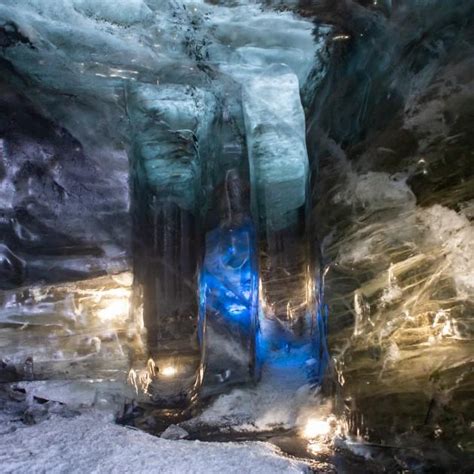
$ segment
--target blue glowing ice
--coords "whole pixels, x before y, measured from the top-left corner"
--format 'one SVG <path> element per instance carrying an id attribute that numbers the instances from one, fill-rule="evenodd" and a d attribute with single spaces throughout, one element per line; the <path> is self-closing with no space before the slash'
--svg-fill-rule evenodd
<path id="1" fill-rule="evenodd" d="M 205 356 L 205 388 L 208 393 L 212 393 L 215 387 L 222 384 L 240 383 L 259 376 L 260 360 L 257 346 L 258 328 L 258 278 L 256 248 L 256 238 L 254 226 L 250 218 L 242 216 L 231 223 L 225 222 L 208 233 L 206 237 L 205 253 L 200 280 L 200 330 Z"/>
<path id="2" fill-rule="evenodd" d="M 257 269 L 255 253 L 255 233 L 253 225 L 250 220 L 245 219 L 240 226 L 221 226 L 209 232 L 206 238 L 206 251 L 201 276 L 201 293 L 204 298 L 204 303 L 208 312 L 208 317 L 223 318 L 228 323 L 237 324 L 242 328 L 249 331 L 255 324 L 257 302 L 258 284 Z"/>

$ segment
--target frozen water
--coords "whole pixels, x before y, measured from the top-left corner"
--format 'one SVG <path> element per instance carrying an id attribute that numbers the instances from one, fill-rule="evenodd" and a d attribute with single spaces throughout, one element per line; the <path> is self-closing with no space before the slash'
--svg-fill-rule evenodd
<path id="1" fill-rule="evenodd" d="M 419 212 L 419 218 L 427 227 L 427 240 L 436 244 L 441 245 L 446 260 L 449 264 L 456 287 L 458 295 L 463 298 L 469 298 L 474 296 L 474 225 L 464 216 L 438 204 L 427 209 L 423 212 Z"/>
<path id="2" fill-rule="evenodd" d="M 244 86 L 243 101 L 249 151 L 251 178 L 255 184 L 255 194 L 256 204 L 264 226 L 274 230 L 278 230 L 297 220 L 295 216 L 297 209 L 305 205 L 308 174 L 308 159 L 305 140 L 305 120 L 300 98 L 299 84 L 296 75 L 284 67 L 274 66 L 269 69 L 248 80 Z"/>
<path id="3" fill-rule="evenodd" d="M 206 48 L 210 61 L 217 63 L 219 68 L 241 78 L 245 76 L 250 77 L 274 64 L 286 64 L 298 78 L 303 85 L 308 77 L 317 47 L 314 42 L 312 35 L 313 26 L 311 22 L 297 16 L 291 12 L 279 12 L 269 9 L 265 10 L 257 3 L 248 3 L 235 7 L 227 7 L 221 6 L 209 7 L 210 22 L 208 27 L 217 42 L 211 44 Z"/>
<path id="4" fill-rule="evenodd" d="M 212 94 L 189 86 L 168 85 L 167 86 L 146 85 L 130 85 L 127 96 L 127 105 L 134 135 L 133 144 L 135 160 L 132 167 L 138 176 L 136 186 L 142 187 L 156 197 L 159 203 L 174 203 L 182 209 L 197 212 L 200 201 L 202 160 L 209 159 L 202 152 L 200 157 L 198 142 L 209 140 L 210 129 L 215 113 L 215 100 Z"/>
<path id="5" fill-rule="evenodd" d="M 206 295 L 206 302 L 209 309 L 229 321 L 238 324 L 249 327 L 251 323 L 251 312 L 254 304 L 253 295 L 256 285 L 256 269 L 252 262 L 254 258 L 252 254 L 254 237 L 251 223 L 247 223 L 236 229 L 217 229 L 207 234 L 206 257 L 203 267 L 202 281 L 203 289 Z"/>
<path id="6" fill-rule="evenodd" d="M 9 363 L 21 368 L 25 359 L 34 358 L 34 377 L 66 372 L 74 360 L 91 373 L 109 364 L 113 374 L 123 380 L 128 358 L 144 379 L 152 378 L 147 368 L 151 358 L 155 379 L 161 370 L 192 365 L 192 374 L 201 361 L 197 336 L 198 294 L 197 273 L 204 233 L 208 232 L 203 278 L 209 311 L 224 314 L 230 326 L 209 324 L 206 333 L 222 358 L 217 376 L 227 381 L 227 370 L 248 372 L 254 352 L 257 328 L 256 293 L 258 242 L 253 226 L 260 220 L 268 234 L 300 222 L 307 195 L 308 164 L 305 142 L 305 120 L 299 92 L 311 74 L 315 53 L 324 46 L 313 41 L 313 23 L 289 11 L 278 11 L 254 2 L 215 5 L 203 2 L 75 0 L 7 0 L 0 5 L 3 57 L 8 85 L 29 107 L 18 127 L 25 136 L 2 138 L 0 152 L 7 157 L 6 185 L 2 187 L 0 198 L 6 212 L 16 217 L 5 224 L 12 236 L 0 249 L 6 264 L 6 302 L 2 322 L 27 325 L 12 338 L 12 327 L 2 328 L 1 341 L 7 341 Z M 108 286 L 97 290 L 96 302 L 82 303 L 83 289 L 72 291 L 70 299 L 50 286 L 44 302 L 19 294 L 18 286 L 52 284 L 85 278 L 92 284 L 99 275 L 133 270 L 134 289 L 126 288 L 133 312 L 120 295 L 110 299 Z M 238 169 L 246 186 L 248 180 L 254 200 L 252 212 L 246 207 L 241 223 L 225 227 L 214 206 L 223 178 L 231 167 Z M 292 301 L 280 304 L 296 315 L 306 293 L 305 279 L 300 278 Z M 133 240 L 130 235 L 128 182 L 132 185 Z M 217 269 L 218 253 L 227 244 L 235 255 L 223 254 L 226 264 Z M 49 333 L 54 338 L 50 348 L 41 348 L 41 336 Z M 237 319 L 245 321 L 235 335 L 230 329 Z M 41 123 L 43 131 L 25 127 L 26 122 Z M 297 272 L 304 267 L 303 253 L 298 251 Z M 18 369 L 17 378 L 27 373 Z"/>
<path id="7" fill-rule="evenodd" d="M 247 381 L 249 377 L 249 367 L 253 372 L 255 363 L 258 325 L 257 297 L 258 289 L 257 262 L 255 252 L 256 236 L 252 222 L 247 219 L 233 225 L 224 225 L 208 233 L 206 237 L 205 254 L 200 280 L 201 304 L 204 345 L 206 349 L 206 379 L 204 385 L 217 386 L 228 383 Z"/>

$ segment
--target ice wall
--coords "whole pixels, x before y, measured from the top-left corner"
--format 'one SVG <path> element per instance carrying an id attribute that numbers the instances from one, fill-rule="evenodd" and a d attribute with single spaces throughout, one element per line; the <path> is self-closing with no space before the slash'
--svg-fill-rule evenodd
<path id="1" fill-rule="evenodd" d="M 309 137 L 310 158 L 318 161 L 318 175 L 314 174 L 312 230 L 321 244 L 325 278 L 325 294 L 328 305 L 330 344 L 341 410 L 346 410 L 352 429 L 373 439 L 393 439 L 399 446 L 420 445 L 424 435 L 426 449 L 436 446 L 435 463 L 450 471 L 450 455 L 461 456 L 467 447 L 472 409 L 472 271 L 472 218 L 473 180 L 471 128 L 472 118 L 472 26 L 474 11 L 467 2 L 443 2 L 431 1 L 377 5 L 337 3 L 315 6 L 314 12 L 334 25 L 334 36 L 330 39 L 331 65 L 311 107 Z M 419 455 L 416 462 L 421 466 L 426 460 Z M 451 455 L 446 454 L 445 447 L 450 445 Z"/>
<path id="2" fill-rule="evenodd" d="M 172 367 L 174 379 L 179 366 L 189 364 L 199 383 L 198 366 L 210 368 L 218 359 L 223 368 L 235 359 L 246 372 L 255 347 L 256 317 L 255 256 L 275 229 L 291 234 L 284 248 L 293 248 L 302 228 L 307 176 L 303 113 L 298 92 L 310 75 L 317 46 L 312 39 L 312 23 L 290 12 L 248 3 L 211 5 L 201 2 L 74 0 L 7 0 L 0 5 L 0 31 L 2 83 L 1 97 L 7 108 L 2 123 L 0 149 L 7 165 L 2 176 L 2 207 L 7 217 L 1 222 L 6 232 L 1 249 L 4 258 L 3 309 L 2 339 L 9 341 L 13 319 L 24 325 L 22 342 L 32 334 L 50 334 L 55 347 L 63 347 L 65 336 L 70 335 L 68 351 L 47 352 L 43 363 L 66 359 L 72 364 L 85 354 L 86 368 L 94 378 L 97 361 L 113 357 L 106 349 L 109 335 L 101 335 L 105 328 L 88 322 L 108 304 L 114 321 L 108 323 L 123 358 L 111 377 L 126 380 L 128 360 L 133 362 L 129 382 L 151 394 L 150 380 L 167 377 L 161 369 Z M 245 255 L 245 268 L 219 271 L 218 280 L 234 272 L 237 279 L 249 274 L 249 294 L 245 296 L 253 337 L 248 330 L 237 345 L 239 354 L 230 354 L 226 347 L 234 347 L 235 337 L 227 330 L 221 350 L 202 352 L 198 343 L 199 322 L 198 317 L 198 269 L 203 257 L 210 270 L 217 242 L 240 234 L 248 244 L 235 243 Z M 236 170 L 246 197 L 266 194 L 251 208 L 245 203 L 244 219 L 238 226 L 219 213 L 226 176 Z M 22 368 L 25 358 L 38 359 L 33 348 L 17 351 L 20 344 L 7 342 L 2 357 Z M 82 299 L 79 281 L 92 285 L 102 277 L 112 279 L 94 295 L 94 308 L 76 303 Z M 298 303 L 278 302 L 279 310 L 267 314 L 276 319 L 294 315 L 306 292 L 295 278 Z M 68 287 L 75 317 L 69 315 L 56 288 Z M 132 288 L 113 279 L 132 270 L 135 280 Z M 131 312 L 121 296 L 111 302 L 108 293 L 131 294 Z M 297 269 L 293 272 L 303 276 L 304 253 L 298 249 Z M 285 154 L 292 152 L 291 168 L 280 169 Z M 30 296 L 31 291 L 47 299 L 49 307 Z M 273 258 L 281 259 L 282 249 L 271 245 Z M 271 104 L 281 91 L 282 109 Z M 165 368 L 153 360 L 166 353 Z M 270 83 L 266 105 L 259 101 Z M 34 379 L 54 371 L 33 371 Z M 186 353 L 186 362 L 176 362 L 180 352 Z M 287 193 L 286 203 L 277 197 Z M 218 327 L 209 325 L 207 335 Z M 19 368 L 16 378 L 26 376 Z M 297 121 L 291 124 L 286 111 Z"/>

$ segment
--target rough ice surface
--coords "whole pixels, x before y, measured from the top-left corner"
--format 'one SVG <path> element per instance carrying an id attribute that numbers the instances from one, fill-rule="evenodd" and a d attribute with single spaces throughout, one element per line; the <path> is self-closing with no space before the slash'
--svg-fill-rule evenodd
<path id="1" fill-rule="evenodd" d="M 206 301 L 209 308 L 229 321 L 246 326 L 250 326 L 250 317 L 251 305 L 256 304 L 252 299 L 252 295 L 255 285 L 255 265 L 252 265 L 251 245 L 254 238 L 253 231 L 250 222 L 237 229 L 217 229 L 207 235 L 206 251 L 206 257 L 203 267 L 203 287 L 202 291 L 206 293 Z"/>
<path id="2" fill-rule="evenodd" d="M 301 84 L 305 83 L 312 67 L 312 62 L 317 46 L 312 39 L 312 31 L 313 27 L 310 21 L 297 16 L 291 12 L 279 12 L 269 9 L 264 9 L 259 3 L 244 3 L 231 7 L 222 6 L 208 7 L 210 16 L 208 27 L 215 38 L 215 42 L 205 46 L 211 62 L 215 62 L 221 70 L 226 71 L 243 81 L 245 77 L 251 77 L 272 65 L 286 64 L 298 78 Z"/>
<path id="3" fill-rule="evenodd" d="M 388 439 L 390 429 L 404 437 L 407 446 L 411 430 L 440 446 L 447 446 L 459 458 L 472 449 L 469 439 L 472 435 L 472 342 L 473 338 L 472 259 L 473 224 L 470 212 L 474 190 L 471 135 L 473 106 L 472 55 L 474 10 L 466 3 L 430 1 L 367 5 L 343 5 L 337 2 L 330 14 L 336 15 L 342 32 L 333 44 L 332 62 L 311 107 L 311 123 L 308 135 L 310 158 L 317 155 L 319 176 L 312 189 L 317 199 L 310 225 L 320 243 L 324 268 L 324 290 L 329 312 L 329 345 L 341 398 L 349 402 L 346 411 L 354 429 L 373 439 Z M 448 457 L 439 454 L 436 464 L 450 471 Z"/>
<path id="4" fill-rule="evenodd" d="M 142 186 L 157 197 L 158 203 L 169 202 L 189 211 L 198 212 L 202 182 L 201 173 L 205 164 L 199 161 L 209 159 L 202 151 L 200 155 L 198 142 L 209 140 L 210 127 L 215 115 L 215 100 L 212 93 L 184 85 L 170 85 L 160 86 L 147 84 L 141 85 L 131 84 L 127 94 L 127 106 L 133 129 L 134 162 L 137 174 L 143 174 L 136 186 Z"/>
<path id="5" fill-rule="evenodd" d="M 235 225 L 223 225 L 209 232 L 206 237 L 205 254 L 200 276 L 201 322 L 203 343 L 206 348 L 207 363 L 204 384 L 204 391 L 208 382 L 212 385 L 221 386 L 226 383 L 244 382 L 249 380 L 249 366 L 252 372 L 256 371 L 254 359 L 256 354 L 258 315 L 258 288 L 257 259 L 254 251 L 256 240 L 255 229 L 252 222 L 247 219 Z"/>
<path id="6" fill-rule="evenodd" d="M 375 211 L 379 209 L 384 209 L 388 207 L 401 208 L 413 206 L 416 200 L 415 196 L 409 187 L 406 182 L 407 176 L 391 176 L 386 173 L 380 172 L 369 172 L 362 175 L 351 173 L 347 184 L 344 190 L 334 196 L 334 202 L 339 203 L 342 199 L 348 204 L 362 206 L 368 210 Z"/>
<path id="7" fill-rule="evenodd" d="M 449 269 L 452 274 L 459 297 L 468 298 L 474 296 L 474 227 L 466 217 L 448 208 L 438 205 L 434 205 L 418 215 L 420 220 L 426 224 L 428 229 L 427 239 L 441 246 L 446 260 L 450 267 Z"/>
<path id="8" fill-rule="evenodd" d="M 130 271 L 117 275 L 92 278 L 73 283 L 68 282 L 54 285 L 32 286 L 27 289 L 18 289 L 3 291 L 2 309 L 0 313 L 0 322 L 2 329 L 0 336 L 0 346 L 2 350 L 2 381 L 8 382 L 24 379 L 28 380 L 50 378 L 78 378 L 103 377 L 108 374 L 112 377 L 123 377 L 128 367 L 127 347 L 133 338 L 133 328 L 129 328 L 129 314 L 132 280 Z"/>
<path id="9" fill-rule="evenodd" d="M 132 128 L 125 98 L 135 83 L 163 95 L 171 89 L 213 92 L 216 98 L 218 122 L 226 123 L 232 137 L 227 144 L 199 141 L 199 156 L 190 166 L 149 161 L 151 181 L 170 190 L 174 203 L 187 209 L 196 206 L 204 216 L 212 210 L 212 196 L 230 162 L 238 167 L 245 152 L 245 132 L 251 133 L 253 158 L 261 148 L 280 161 L 277 138 L 264 114 L 276 112 L 292 167 L 281 177 L 272 160 L 252 161 L 262 165 L 261 191 L 270 182 L 267 198 L 286 215 L 263 209 L 260 218 L 279 228 L 292 221 L 295 207 L 311 195 L 311 216 L 307 224 L 314 246 L 321 246 L 325 298 L 328 310 L 336 408 L 348 420 L 352 430 L 372 439 L 397 443 L 401 469 L 421 468 L 413 449 L 422 436 L 437 448 L 445 442 L 457 456 L 472 451 L 472 342 L 473 338 L 472 261 L 473 176 L 472 157 L 472 77 L 473 11 L 471 2 L 421 1 L 362 1 L 300 2 L 297 9 L 309 19 L 245 1 L 211 5 L 204 2 L 48 0 L 5 0 L 0 4 L 1 86 L 0 156 L 1 256 L 1 377 L 7 381 L 59 374 L 104 374 L 125 378 L 130 354 L 144 342 L 143 319 L 127 320 L 126 295 L 131 283 L 110 276 L 131 274 L 131 254 L 127 160 L 131 142 L 142 138 Z M 270 233 L 272 246 L 261 267 L 269 281 L 281 279 L 284 296 L 261 283 L 268 300 L 268 314 L 284 321 L 275 331 L 287 332 L 308 295 L 299 282 L 318 276 L 304 269 L 303 249 L 294 250 L 300 235 L 292 227 L 290 232 Z M 236 391 L 216 401 L 209 419 L 219 420 L 226 410 L 236 414 L 236 425 L 267 427 L 273 422 L 290 427 L 294 422 L 290 393 L 270 385 L 264 373 L 261 396 L 254 390 Z M 302 149 L 302 109 L 297 99 L 299 87 L 305 109 L 311 170 L 310 194 L 301 184 L 307 180 Z M 160 142 L 163 147 L 192 142 L 199 134 L 194 126 L 182 135 Z M 275 100 L 287 94 L 295 128 L 288 125 Z M 196 203 L 196 191 L 187 184 L 202 177 L 203 203 Z M 224 353 L 237 353 L 234 339 L 224 337 Z M 165 165 L 166 175 L 153 175 L 153 165 Z M 265 399 L 283 408 L 273 414 Z M 332 28 L 310 21 L 314 15 Z M 213 219 L 206 232 L 220 226 Z M 448 462 L 436 466 L 452 472 Z M 235 154 L 218 153 L 234 146 Z M 274 249 L 285 248 L 286 260 Z M 270 99 L 253 108 L 260 97 Z M 285 8 L 289 2 L 270 2 Z M 241 118 L 240 99 L 246 104 Z M 282 189 L 286 200 L 277 198 Z M 146 386 L 148 372 L 141 379 Z"/>
<path id="10" fill-rule="evenodd" d="M 8 423 L 10 431 L 2 433 L 2 450 L 0 461 L 3 473 L 26 472 L 34 472 L 40 469 L 51 473 L 110 472 L 132 472 L 143 473 L 154 472 L 181 473 L 185 472 L 202 473 L 216 473 L 224 471 L 234 473 L 248 472 L 271 473 L 277 472 L 294 473 L 305 473 L 310 471 L 305 463 L 283 457 L 275 447 L 266 443 L 207 443 L 196 441 L 177 441 L 157 438 L 142 432 L 114 424 L 99 413 L 92 412 L 71 418 L 54 416 L 34 426 L 20 426 L 16 423 Z"/>

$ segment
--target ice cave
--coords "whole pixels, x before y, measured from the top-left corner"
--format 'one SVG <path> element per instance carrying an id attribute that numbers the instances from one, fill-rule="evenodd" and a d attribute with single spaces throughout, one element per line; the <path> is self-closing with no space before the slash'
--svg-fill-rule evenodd
<path id="1" fill-rule="evenodd" d="M 0 473 L 473 473 L 474 469 L 474 4 L 473 0 L 0 0 Z"/>

